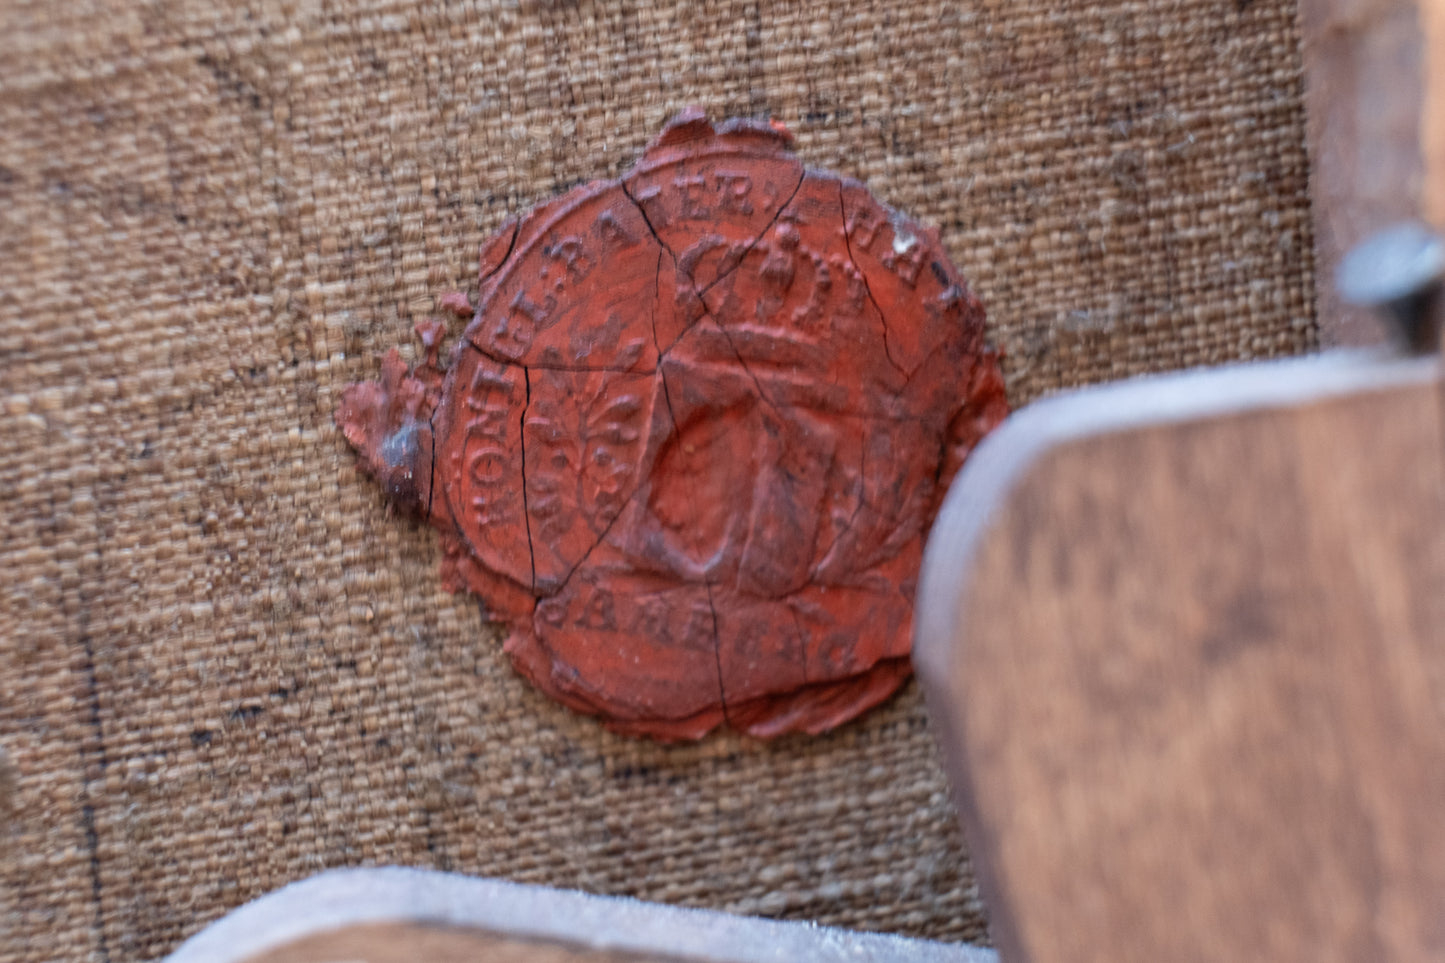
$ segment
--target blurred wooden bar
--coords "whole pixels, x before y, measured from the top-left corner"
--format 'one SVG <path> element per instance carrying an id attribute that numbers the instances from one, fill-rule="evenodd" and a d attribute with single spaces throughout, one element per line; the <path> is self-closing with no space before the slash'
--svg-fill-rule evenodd
<path id="1" fill-rule="evenodd" d="M 1058 397 L 1021 411 L 984 443 L 956 481 L 931 539 L 920 590 L 915 660 L 938 726 L 1002 957 L 1012 963 L 1270 960 L 1282 963 L 1445 960 L 1445 571 L 1445 424 L 1439 360 L 1335 351 L 1319 358 L 1154 378 Z"/>
<path id="2" fill-rule="evenodd" d="M 388 867 L 331 871 L 277 890 L 240 908 L 207 927 L 167 957 L 167 963 L 381 963 L 425 960 L 440 963 L 703 963 L 855 963 L 997 963 L 997 954 L 989 949 L 714 912 L 419 869 Z"/>
<path id="3" fill-rule="evenodd" d="M 1372 345 L 1386 340 L 1386 331 L 1376 316 L 1341 303 L 1333 288 L 1334 272 L 1346 250 L 1373 232 L 1393 222 L 1427 216 L 1425 164 L 1421 148 L 1422 115 L 1427 101 L 1425 87 L 1426 39 L 1421 25 L 1435 23 L 1429 5 L 1442 6 L 1439 0 L 1427 0 L 1421 9 L 1411 0 L 1300 0 L 1315 237 L 1317 312 L 1322 346 Z"/>

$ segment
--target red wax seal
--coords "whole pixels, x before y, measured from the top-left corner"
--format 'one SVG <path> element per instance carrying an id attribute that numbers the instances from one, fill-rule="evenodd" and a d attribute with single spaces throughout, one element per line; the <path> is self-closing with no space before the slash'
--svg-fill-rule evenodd
<path id="1" fill-rule="evenodd" d="M 673 120 L 622 180 L 591 182 L 531 211 L 483 247 L 476 312 L 463 295 L 447 295 L 441 306 L 473 317 L 443 368 L 438 320 L 418 325 L 426 357 L 410 372 L 393 349 L 378 380 L 349 387 L 336 420 L 394 501 L 416 509 L 443 533 L 445 585 L 474 592 L 509 629 L 505 647 L 518 669 L 546 693 L 620 731 L 666 739 L 696 739 L 722 722 L 760 737 L 828 730 L 887 698 L 910 673 L 912 599 L 923 541 L 938 501 L 967 451 L 1007 413 L 1000 369 L 983 338 L 983 310 L 942 251 L 937 235 L 878 203 L 859 182 L 801 168 L 782 125 L 733 120 L 715 127 L 695 110 Z"/>

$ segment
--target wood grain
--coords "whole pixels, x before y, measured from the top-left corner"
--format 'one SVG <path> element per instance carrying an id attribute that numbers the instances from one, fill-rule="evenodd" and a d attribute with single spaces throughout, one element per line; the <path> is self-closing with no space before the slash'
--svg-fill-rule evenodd
<path id="1" fill-rule="evenodd" d="M 1011 961 L 1430 960 L 1445 957 L 1445 609 L 1445 439 L 1438 361 L 1337 353 L 1311 360 L 1154 379 L 1048 401 L 1018 414 L 980 448 L 955 485 L 930 543 L 920 594 L 916 659 L 943 742 L 1003 958 Z"/>

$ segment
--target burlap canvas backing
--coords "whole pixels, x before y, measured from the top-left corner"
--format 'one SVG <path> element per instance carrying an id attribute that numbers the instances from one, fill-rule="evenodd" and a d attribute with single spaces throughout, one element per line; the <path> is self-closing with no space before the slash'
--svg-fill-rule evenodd
<path id="1" fill-rule="evenodd" d="M 66 2 L 0 3 L 0 739 L 15 787 L 0 832 L 0 960 L 153 959 L 226 910 L 282 884 L 339 864 L 405 864 L 950 940 L 986 940 L 986 923 L 916 689 L 834 735 L 761 744 L 727 734 L 675 749 L 619 737 L 541 697 L 512 672 L 473 600 L 440 591 L 434 533 L 391 514 L 330 422 L 342 386 L 377 372 L 376 354 L 409 336 L 442 291 L 475 288 L 478 244 L 508 215 L 586 179 L 620 173 L 675 110 L 699 103 L 715 116 L 771 114 L 793 128 L 804 162 L 864 178 L 882 199 L 935 226 L 986 304 L 1016 405 L 1061 388 L 1150 371 L 1296 353 L 1313 346 L 1311 250 L 1297 33 L 1289 0 L 855 0 L 849 3 L 661 2 Z"/>

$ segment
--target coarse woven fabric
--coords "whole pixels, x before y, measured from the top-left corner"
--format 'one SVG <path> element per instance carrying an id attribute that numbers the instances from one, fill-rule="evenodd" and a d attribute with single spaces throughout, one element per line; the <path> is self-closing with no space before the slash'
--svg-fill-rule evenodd
<path id="1" fill-rule="evenodd" d="M 1295 9 L 1287 0 L 1154 2 L 1111 0 L 857 0 L 840 4 L 735 2 L 358 3 L 6 2 L 0 8 L 0 735 L 15 796 L 0 835 L 0 960 L 152 959 L 231 907 L 328 866 L 397 863 L 949 940 L 986 940 L 986 923 L 916 688 L 831 736 L 760 744 L 727 734 L 675 749 L 618 737 L 538 695 L 511 670 L 473 600 L 440 591 L 433 532 L 391 515 L 330 421 L 342 386 L 377 373 L 376 354 L 401 342 L 446 289 L 475 287 L 478 245 L 504 218 L 585 179 L 619 174 L 677 109 L 699 103 L 715 117 L 771 114 L 794 129 L 804 162 L 863 178 L 882 199 L 935 226 L 987 305 L 1013 400 L 1130 374 L 1301 352 L 1313 347 L 1311 242 Z"/>

